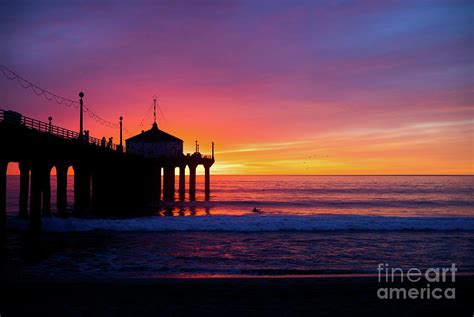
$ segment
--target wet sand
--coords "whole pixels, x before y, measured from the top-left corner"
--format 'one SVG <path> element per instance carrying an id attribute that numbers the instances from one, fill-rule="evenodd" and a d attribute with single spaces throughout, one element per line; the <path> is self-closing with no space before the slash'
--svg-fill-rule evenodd
<path id="1" fill-rule="evenodd" d="M 456 289 L 456 299 L 392 300 L 382 300 L 377 298 L 377 289 L 381 286 L 375 277 L 305 278 L 221 278 L 134 280 L 94 281 L 1 281 L 0 313 L 2 317 L 27 315 L 32 316 L 165 316 L 199 315 L 212 316 L 255 316 L 259 315 L 280 316 L 316 315 L 329 316 L 339 315 L 352 316 L 471 316 L 474 312 L 474 276 L 460 276 L 453 285 Z M 414 287 L 415 283 L 404 286 Z M 442 287 L 452 287 L 445 283 Z"/>

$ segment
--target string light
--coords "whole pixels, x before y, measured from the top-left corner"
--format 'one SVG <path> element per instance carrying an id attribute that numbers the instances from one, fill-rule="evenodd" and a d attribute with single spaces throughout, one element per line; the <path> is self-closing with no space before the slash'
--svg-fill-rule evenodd
<path id="1" fill-rule="evenodd" d="M 17 81 L 22 88 L 26 89 L 30 89 L 34 94 L 38 96 L 43 96 L 47 100 L 56 102 L 57 104 L 64 105 L 67 107 L 74 107 L 76 110 L 80 105 L 78 101 L 73 100 L 60 96 L 38 86 L 32 83 L 14 72 L 5 66 L 0 64 L 0 69 L 4 76 L 8 79 L 13 81 Z M 120 124 L 109 121 L 105 119 L 98 115 L 89 108 L 87 106 L 83 106 L 83 111 L 88 114 L 88 116 L 96 122 L 100 124 L 109 128 L 116 129 L 120 129 Z M 124 134 L 131 135 L 130 131 L 123 127 Z"/>
<path id="2" fill-rule="evenodd" d="M 138 125 L 136 130 L 140 131 L 141 128 L 143 128 L 145 119 L 147 118 L 149 113 L 153 107 L 153 102 L 151 102 L 150 106 L 147 110 L 145 114 L 140 121 L 139 125 Z"/>

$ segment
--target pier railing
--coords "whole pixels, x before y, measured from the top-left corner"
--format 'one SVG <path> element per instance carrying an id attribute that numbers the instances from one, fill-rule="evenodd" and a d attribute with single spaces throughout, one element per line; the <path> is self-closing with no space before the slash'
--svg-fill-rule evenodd
<path id="1" fill-rule="evenodd" d="M 0 122 L 5 122 L 11 124 L 15 124 L 23 126 L 30 129 L 38 131 L 43 133 L 47 133 L 58 137 L 69 140 L 77 140 L 81 137 L 78 132 L 57 126 L 31 118 L 24 116 L 17 112 L 0 109 Z M 83 140 L 89 144 L 95 145 L 99 147 L 104 147 L 113 150 L 117 150 L 120 146 L 116 144 L 108 144 L 108 142 L 104 142 L 100 139 L 94 137 L 90 137 L 83 136 Z"/>

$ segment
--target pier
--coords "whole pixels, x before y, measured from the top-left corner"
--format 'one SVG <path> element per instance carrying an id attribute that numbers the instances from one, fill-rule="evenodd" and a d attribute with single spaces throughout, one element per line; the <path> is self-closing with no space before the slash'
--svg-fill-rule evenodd
<path id="1" fill-rule="evenodd" d="M 19 216 L 30 219 L 30 229 L 37 231 L 41 230 L 41 216 L 51 214 L 51 191 L 50 176 L 52 168 L 56 167 L 57 191 L 56 199 L 57 215 L 68 216 L 67 185 L 68 168 L 72 168 L 74 172 L 74 207 L 72 212 L 73 216 L 113 216 L 132 215 L 136 212 L 157 206 L 161 201 L 175 201 L 175 170 L 179 168 L 178 189 L 178 199 L 184 201 L 186 197 L 185 167 L 189 167 L 189 200 L 196 200 L 196 168 L 200 165 L 204 165 L 205 177 L 205 193 L 206 201 L 210 196 L 210 169 L 214 162 L 214 144 L 212 144 L 212 155 L 202 155 L 197 145 L 196 152 L 187 155 L 175 151 L 172 155 L 140 155 L 123 147 L 121 136 L 120 144 L 106 143 L 104 138 L 100 139 L 89 136 L 88 131 L 83 131 L 82 119 L 79 132 L 52 125 L 50 117 L 49 122 L 43 122 L 12 111 L 0 110 L 0 229 L 4 230 L 6 222 L 7 167 L 10 162 L 17 162 L 20 170 Z M 156 121 L 150 132 L 167 134 L 157 128 Z"/>

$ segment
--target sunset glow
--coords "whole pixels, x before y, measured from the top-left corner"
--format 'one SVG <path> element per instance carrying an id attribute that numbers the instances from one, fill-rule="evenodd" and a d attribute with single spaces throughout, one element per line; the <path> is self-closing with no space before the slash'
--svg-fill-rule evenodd
<path id="1" fill-rule="evenodd" d="M 194 152 L 194 141 L 199 140 L 202 154 L 211 154 L 211 140 L 216 144 L 215 174 L 473 174 L 473 151 L 474 120 L 473 87 L 472 2 L 442 1 L 426 4 L 368 1 L 362 2 L 332 1 L 291 5 L 291 1 L 207 1 L 203 3 L 165 1 L 153 6 L 144 3 L 131 5 L 80 4 L 61 7 L 33 2 L 1 2 L 0 7 L 1 41 L 0 62 L 37 85 L 67 98 L 78 99 L 79 90 L 85 92 L 85 104 L 103 117 L 116 123 L 122 114 L 125 126 L 133 135 L 151 127 L 153 116 L 150 110 L 153 95 L 157 96 L 163 114 L 158 110 L 158 124 L 161 129 L 184 140 L 185 152 Z M 0 80 L 0 108 L 13 110 L 44 121 L 51 115 L 55 125 L 78 130 L 78 110 L 48 101 L 2 76 Z M 94 137 L 111 136 L 118 142 L 118 131 L 101 125 L 86 116 L 84 125 Z"/>

